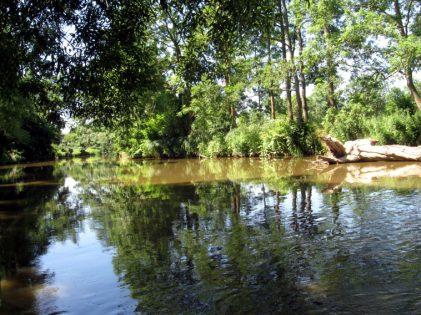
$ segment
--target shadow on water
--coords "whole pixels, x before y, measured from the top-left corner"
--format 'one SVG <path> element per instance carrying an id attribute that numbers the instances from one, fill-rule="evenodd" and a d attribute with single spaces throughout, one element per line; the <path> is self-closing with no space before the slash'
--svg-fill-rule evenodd
<path id="1" fill-rule="evenodd" d="M 410 313 L 418 310 L 421 300 L 418 286 L 421 267 L 419 239 L 421 231 L 419 207 L 421 203 L 421 167 L 419 163 L 377 163 L 337 166 L 321 166 L 310 159 L 286 160 L 225 159 L 215 160 L 143 161 L 69 161 L 43 166 L 6 168 L 1 170 L 0 187 L 1 306 L 0 313 L 23 311 L 44 313 L 67 311 L 80 314 L 89 309 L 91 313 L 120 312 L 123 304 L 128 304 L 124 312 L 161 313 L 344 313 L 351 312 L 372 313 L 387 312 Z M 94 263 L 98 276 L 78 283 L 78 291 L 71 291 L 73 282 L 60 279 L 60 269 L 54 265 L 54 246 L 60 246 L 61 255 L 69 254 L 66 272 L 83 273 Z M 89 302 L 82 294 L 69 297 L 58 291 L 67 285 L 69 292 L 84 292 L 84 286 L 102 293 L 89 295 Z M 105 278 L 124 294 L 120 300 L 104 288 Z M 110 257 L 111 270 L 97 260 L 104 253 Z M 77 253 L 86 264 L 74 264 L 70 253 Z M 108 301 L 106 308 L 99 310 L 100 294 Z M 89 238 L 89 247 L 83 247 L 89 231 L 95 236 Z"/>
<path id="2" fill-rule="evenodd" d="M 64 238 L 71 234 L 75 237 L 74 225 L 80 213 L 71 205 L 66 203 L 69 192 L 64 186 L 63 174 L 52 165 L 44 165 L 36 168 L 24 168 L 16 167 L 0 170 L 0 286 L 0 296 L 1 300 L 0 313 L 14 313 L 22 311 L 30 312 L 36 312 L 37 297 L 36 293 L 43 290 L 46 284 L 51 283 L 53 272 L 38 270 L 38 258 L 47 252 L 49 245 L 53 242 Z"/>

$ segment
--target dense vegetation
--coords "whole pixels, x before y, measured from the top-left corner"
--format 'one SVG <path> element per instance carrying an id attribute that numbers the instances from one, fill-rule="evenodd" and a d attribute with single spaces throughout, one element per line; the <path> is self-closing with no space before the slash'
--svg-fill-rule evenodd
<path id="1" fill-rule="evenodd" d="M 268 156 L 313 154 L 321 150 L 317 138 L 320 133 L 329 132 L 343 140 L 369 136 L 386 143 L 421 144 L 420 88 L 414 78 L 421 65 L 421 7 L 417 1 L 405 0 L 209 0 L 187 1 L 183 0 L 27 1 L 4 0 L 0 5 L 0 55 L 2 59 L 0 81 L 0 158 L 2 162 L 13 160 L 37 160 L 60 156 L 125 153 L 132 157 L 214 156 Z M 60 130 L 70 117 L 77 126 L 61 140 Z M 405 79 L 406 89 L 394 88 L 392 82 L 398 78 Z"/>

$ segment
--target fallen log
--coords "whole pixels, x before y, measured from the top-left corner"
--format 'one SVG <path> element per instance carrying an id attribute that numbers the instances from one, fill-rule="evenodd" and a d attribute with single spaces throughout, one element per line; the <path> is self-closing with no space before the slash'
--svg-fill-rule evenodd
<path id="1" fill-rule="evenodd" d="M 329 154 L 325 156 L 321 156 L 320 159 L 331 164 L 337 164 L 357 162 L 393 161 L 421 161 L 421 146 L 415 147 L 400 145 L 376 145 L 378 141 L 371 139 L 361 139 L 353 141 L 348 141 L 343 144 L 335 138 L 329 135 L 322 137 L 322 138 L 328 149 Z"/>

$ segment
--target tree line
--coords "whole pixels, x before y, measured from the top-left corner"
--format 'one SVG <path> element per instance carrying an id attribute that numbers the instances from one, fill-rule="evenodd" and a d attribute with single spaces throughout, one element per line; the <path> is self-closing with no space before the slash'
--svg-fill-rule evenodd
<path id="1" fill-rule="evenodd" d="M 69 155 L 89 149 L 96 151 L 125 152 L 134 157 L 203 155 L 208 156 L 239 155 L 292 155 L 313 154 L 321 149 L 316 136 L 320 131 L 329 132 L 344 140 L 371 135 L 386 143 L 420 144 L 420 86 L 414 78 L 420 67 L 421 45 L 420 4 L 411 0 L 238 0 L 177 0 L 19 1 L 5 0 L 0 5 L 0 54 L 2 58 L 0 82 L 0 155 L 3 160 L 52 158 L 54 154 Z M 60 144 L 60 130 L 70 116 L 78 125 Z M 389 82 L 398 76 L 405 80 L 405 89 L 392 88 Z"/>

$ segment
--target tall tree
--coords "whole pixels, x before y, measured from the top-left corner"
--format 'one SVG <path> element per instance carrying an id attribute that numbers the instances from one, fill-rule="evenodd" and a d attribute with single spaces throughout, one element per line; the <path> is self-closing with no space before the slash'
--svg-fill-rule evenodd
<path id="1" fill-rule="evenodd" d="M 306 72 L 305 65 L 305 57 L 303 53 L 305 46 L 305 36 L 307 31 L 306 28 L 306 23 L 308 23 L 308 3 L 304 4 L 300 1 L 292 1 L 291 5 L 293 12 L 293 22 L 295 25 L 296 35 L 295 33 L 297 44 L 298 52 L 297 56 L 298 60 L 298 67 L 300 91 L 300 95 L 302 103 L 303 109 L 303 118 L 304 122 L 308 122 L 308 112 L 307 87 L 307 82 L 305 72 Z"/>
<path id="2" fill-rule="evenodd" d="M 282 1 L 280 0 L 278 4 L 279 16 L 279 23 L 281 31 L 281 37 L 280 37 L 282 52 L 282 57 L 286 64 L 288 61 L 288 49 L 287 45 L 286 34 L 288 30 L 285 26 Z M 291 72 L 288 66 L 285 77 L 285 85 L 286 99 L 287 113 L 290 120 L 293 120 L 292 94 L 291 91 Z"/>
<path id="3" fill-rule="evenodd" d="M 67 99 L 72 102 L 71 110 L 75 115 L 93 119 L 98 122 L 110 124 L 119 123 L 119 118 L 133 116 L 143 112 L 142 106 L 149 97 L 150 92 L 164 89 L 164 79 L 162 65 L 158 56 L 157 44 L 151 28 L 152 18 L 152 8 L 148 0 L 95 2 L 88 1 L 84 2 L 77 14 L 73 15 L 73 26 L 75 30 L 70 43 L 78 53 L 72 55 L 72 66 L 67 75 Z"/>
<path id="4" fill-rule="evenodd" d="M 420 69 L 421 63 L 421 41 L 420 37 L 421 33 L 420 17 L 421 11 L 421 7 L 418 1 L 408 0 L 383 0 L 381 1 L 368 1 L 361 6 L 361 11 L 367 8 L 373 12 L 379 14 L 382 18 L 381 22 L 366 14 L 364 15 L 369 18 L 365 20 L 368 25 L 372 25 L 378 34 L 388 41 L 388 49 L 385 49 L 385 57 L 388 59 L 392 73 L 396 71 L 402 74 L 406 80 L 406 84 L 412 98 L 420 110 L 421 108 L 421 98 L 420 93 L 415 84 L 413 76 L 414 72 Z"/>
<path id="5" fill-rule="evenodd" d="M 61 117 L 64 107 L 60 93 L 61 78 L 66 74 L 65 70 L 68 63 L 66 51 L 63 45 L 64 25 L 69 22 L 72 17 L 71 11 L 78 9 L 79 2 L 57 1 L 53 2 L 45 1 L 6 1 L 0 2 L 0 56 L 2 60 L 0 68 L 0 161 L 8 155 L 13 150 L 24 157 L 33 159 L 48 158 L 52 157 L 51 143 L 56 140 L 62 121 Z"/>
<path id="6" fill-rule="evenodd" d="M 320 50 L 316 54 L 323 65 L 326 88 L 327 105 L 332 108 L 337 108 L 336 84 L 338 76 L 337 75 L 338 61 L 341 48 L 339 39 L 340 31 L 342 25 L 343 5 L 342 1 L 336 0 L 310 0 L 310 10 L 311 24 L 309 28 L 314 37 L 313 41 L 316 49 Z"/>
<path id="7" fill-rule="evenodd" d="M 298 77 L 297 68 L 295 62 L 294 49 L 295 51 L 295 43 L 293 40 L 293 36 L 295 33 L 295 26 L 290 24 L 289 21 L 290 20 L 289 15 L 291 11 L 287 4 L 286 0 L 280 0 L 280 8 L 284 30 L 285 42 L 287 53 L 287 61 L 289 62 L 289 66 L 291 70 L 291 75 L 293 79 L 294 92 L 295 92 L 297 107 L 296 113 L 297 117 L 297 124 L 301 127 L 303 120 L 303 109 L 302 100 L 300 96 L 299 80 Z"/>

